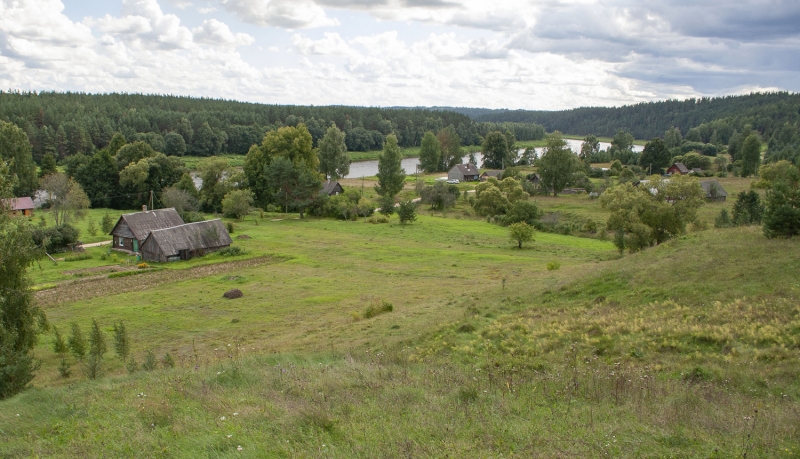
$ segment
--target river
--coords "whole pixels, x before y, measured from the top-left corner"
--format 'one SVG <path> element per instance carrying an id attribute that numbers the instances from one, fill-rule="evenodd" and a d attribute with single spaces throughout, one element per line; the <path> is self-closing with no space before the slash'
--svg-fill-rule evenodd
<path id="1" fill-rule="evenodd" d="M 378 171 L 378 160 L 368 160 L 366 161 L 360 161 L 352 162 L 350 166 L 350 173 L 344 178 L 358 178 L 362 177 L 375 176 Z M 406 174 L 414 174 L 419 163 L 419 158 L 406 158 L 401 161 L 401 166 L 406 172 Z M 566 143 L 575 154 L 579 154 L 581 147 L 583 141 L 575 139 L 565 139 Z M 478 163 L 477 166 L 481 166 L 483 158 L 482 153 L 474 153 Z M 610 143 L 600 142 L 600 149 L 605 150 L 610 147 Z M 644 147 L 639 145 L 634 145 L 633 150 L 640 153 Z M 536 151 L 538 155 L 542 155 L 543 147 L 536 147 Z M 469 155 L 465 155 L 461 161 L 466 164 Z M 518 151 L 522 153 L 524 149 Z"/>

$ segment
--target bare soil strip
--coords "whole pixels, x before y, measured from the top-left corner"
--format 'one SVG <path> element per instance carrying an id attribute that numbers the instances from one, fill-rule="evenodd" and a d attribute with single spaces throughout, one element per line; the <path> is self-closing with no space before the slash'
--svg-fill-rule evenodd
<path id="1" fill-rule="evenodd" d="M 110 291 L 116 294 L 147 290 L 165 284 L 215 275 L 221 273 L 246 269 L 261 265 L 279 263 L 287 260 L 287 258 L 272 256 L 264 256 L 246 260 L 225 262 L 177 270 L 159 270 L 139 275 L 119 278 L 109 278 L 105 276 L 78 279 L 61 283 L 55 288 L 36 292 L 35 298 L 38 305 L 44 307 L 85 300 L 101 296 L 108 296 Z"/>

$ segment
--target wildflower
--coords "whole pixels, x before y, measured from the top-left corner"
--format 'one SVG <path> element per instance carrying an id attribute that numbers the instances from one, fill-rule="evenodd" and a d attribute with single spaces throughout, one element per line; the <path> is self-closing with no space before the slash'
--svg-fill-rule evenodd
<path id="1" fill-rule="evenodd" d="M 237 447 L 237 451 L 242 451 L 243 449 L 241 445 L 238 445 Z"/>
<path id="2" fill-rule="evenodd" d="M 238 416 L 238 412 L 234 412 L 233 415 L 234 416 Z"/>
<path id="3" fill-rule="evenodd" d="M 225 421 L 226 419 L 226 417 L 225 416 L 221 416 L 220 419 L 221 421 Z"/>
<path id="4" fill-rule="evenodd" d="M 232 434 L 229 434 L 228 433 L 227 438 L 231 438 L 232 436 Z"/>

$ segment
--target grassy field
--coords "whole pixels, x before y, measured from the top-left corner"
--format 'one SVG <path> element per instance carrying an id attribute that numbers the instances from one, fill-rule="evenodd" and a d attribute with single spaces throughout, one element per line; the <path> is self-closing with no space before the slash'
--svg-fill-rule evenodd
<path id="1" fill-rule="evenodd" d="M 0 457 L 701 457 L 800 457 L 800 319 L 797 240 L 766 240 L 758 227 L 696 231 L 643 252 L 620 257 L 609 241 L 537 232 L 535 242 L 518 251 L 508 240 L 506 229 L 474 216 L 463 201 L 445 214 L 424 210 L 413 225 L 375 224 L 308 218 L 300 221 L 294 214 L 254 214 L 235 224 L 234 242 L 246 252 L 233 258 L 214 254 L 187 262 L 157 265 L 131 277 L 108 278 L 108 270 L 136 269 L 124 260 L 100 259 L 106 248 L 89 249 L 93 259 L 34 266 L 30 273 L 40 290 L 35 294 L 52 324 L 65 333 L 73 320 L 87 332 L 93 318 L 101 324 L 111 345 L 111 325 L 124 320 L 139 364 L 147 351 L 174 356 L 176 368 L 129 374 L 111 351 L 106 356 L 106 378 L 88 382 L 74 358 L 71 378 L 60 378 L 50 335 L 42 336 L 35 355 L 43 363 L 31 390 L 0 404 Z M 535 198 L 546 212 L 605 221 L 607 214 L 584 195 Z M 744 179 L 720 179 L 730 195 L 750 185 Z M 709 219 L 731 201 L 705 206 L 700 215 Z M 221 294 L 232 287 L 243 291 L 242 299 L 226 300 Z M 391 311 L 373 316 L 368 312 L 391 302 Z"/>

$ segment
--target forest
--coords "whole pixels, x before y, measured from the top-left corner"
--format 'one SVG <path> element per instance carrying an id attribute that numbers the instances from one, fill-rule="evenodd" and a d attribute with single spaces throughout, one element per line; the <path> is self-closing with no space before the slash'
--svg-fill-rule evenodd
<path id="1" fill-rule="evenodd" d="M 477 122 L 500 122 L 535 123 L 543 125 L 548 132 L 558 130 L 564 133 L 583 135 L 592 134 L 611 138 L 619 128 L 628 130 L 636 139 L 650 139 L 660 136 L 671 127 L 677 127 L 685 137 L 691 129 L 698 128 L 703 142 L 710 142 L 715 128 L 723 144 L 735 129 L 741 132 L 747 124 L 767 138 L 783 127 L 784 123 L 796 124 L 800 118 L 800 94 L 784 92 L 769 92 L 711 98 L 706 97 L 641 103 L 619 107 L 584 107 L 559 111 L 498 110 L 440 107 L 444 110 L 452 110 L 470 117 Z"/>
<path id="2" fill-rule="evenodd" d="M 0 120 L 13 123 L 25 131 L 33 147 L 33 157 L 38 164 L 48 151 L 59 160 L 78 154 L 91 154 L 96 150 L 107 146 L 116 132 L 122 133 L 128 141 L 145 141 L 155 150 L 170 156 L 213 156 L 221 153 L 246 154 L 251 146 L 261 142 L 266 132 L 304 123 L 311 134 L 315 147 L 332 123 L 345 132 L 348 151 L 381 150 L 386 134 L 395 133 L 400 147 L 418 146 L 426 131 L 437 131 L 450 126 L 455 129 L 464 145 L 478 145 L 487 133 L 496 130 L 510 130 L 518 140 L 538 140 L 544 138 L 544 128 L 528 123 L 473 122 L 469 117 L 451 111 L 422 109 L 393 109 L 373 107 L 271 105 L 224 100 L 163 95 L 61 93 L 53 92 L 0 92 Z"/>

